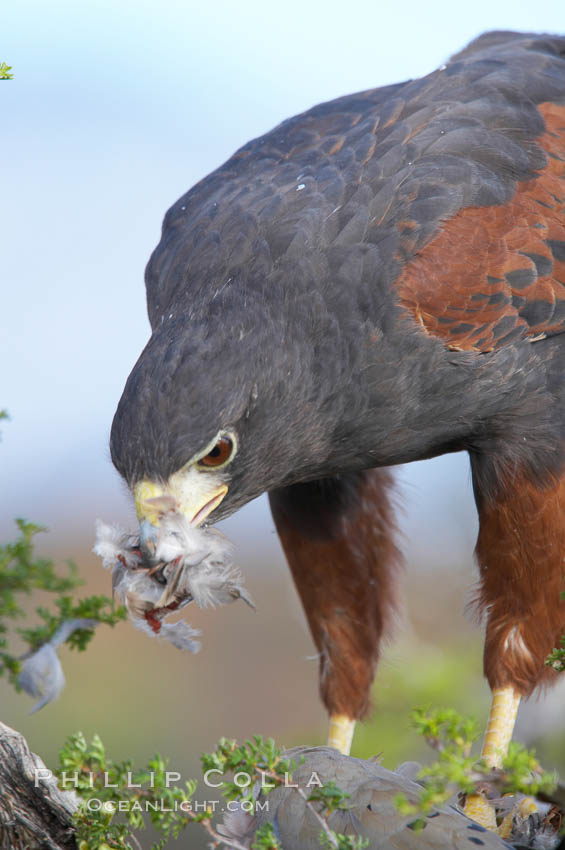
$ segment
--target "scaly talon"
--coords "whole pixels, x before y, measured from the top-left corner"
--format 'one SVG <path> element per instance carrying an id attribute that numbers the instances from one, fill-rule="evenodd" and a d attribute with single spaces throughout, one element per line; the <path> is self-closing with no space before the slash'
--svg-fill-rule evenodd
<path id="1" fill-rule="evenodd" d="M 478 823 L 485 828 L 491 831 L 496 831 L 497 826 L 495 810 L 483 794 L 472 794 L 467 797 L 464 809 L 464 813 L 470 818 Z"/>
<path id="2" fill-rule="evenodd" d="M 513 818 L 514 812 L 512 811 L 505 816 L 502 821 L 500 825 L 496 830 L 497 834 L 502 838 L 506 840 L 509 840 L 511 836 L 513 827 Z"/>
<path id="3" fill-rule="evenodd" d="M 520 802 L 517 808 L 518 813 L 523 819 L 527 819 L 530 815 L 539 815 L 539 811 L 534 799 L 531 797 L 524 797 Z"/>

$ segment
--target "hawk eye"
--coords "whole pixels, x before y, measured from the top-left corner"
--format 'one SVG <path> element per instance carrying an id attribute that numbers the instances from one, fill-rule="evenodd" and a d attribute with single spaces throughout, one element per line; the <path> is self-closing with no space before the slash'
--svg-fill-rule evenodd
<path id="1" fill-rule="evenodd" d="M 198 460 L 197 465 L 208 469 L 222 466 L 228 462 L 233 452 L 234 444 L 232 439 L 227 436 L 221 436 L 212 449 L 203 457 Z"/>

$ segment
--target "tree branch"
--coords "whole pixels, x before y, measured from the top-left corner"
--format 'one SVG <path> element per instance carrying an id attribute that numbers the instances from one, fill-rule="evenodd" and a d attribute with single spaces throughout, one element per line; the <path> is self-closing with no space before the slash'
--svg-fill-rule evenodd
<path id="1" fill-rule="evenodd" d="M 61 792 L 54 779 L 37 779 L 37 771 L 46 771 L 43 761 L 30 751 L 24 738 L 17 732 L 0 722 L 0 850 L 71 850 L 76 850 L 75 830 L 71 819 L 78 806 L 78 800 L 73 792 Z"/>

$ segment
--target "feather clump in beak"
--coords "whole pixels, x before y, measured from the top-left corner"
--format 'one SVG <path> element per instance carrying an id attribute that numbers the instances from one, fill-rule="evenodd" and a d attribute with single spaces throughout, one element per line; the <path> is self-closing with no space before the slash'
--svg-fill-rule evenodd
<path id="1" fill-rule="evenodd" d="M 140 545 L 140 537 L 99 521 L 94 552 L 100 556 L 104 567 L 112 570 L 112 589 L 125 605 L 132 623 L 146 633 L 164 638 L 177 647 L 194 652 L 199 650 L 198 632 L 183 621 L 172 623 L 164 622 L 168 616 L 194 600 L 199 607 L 208 607 L 232 602 L 240 598 L 253 608 L 253 601 L 243 586 L 240 570 L 233 565 L 233 544 L 216 529 L 193 527 L 185 517 L 176 511 L 168 511 L 160 519 L 154 556 L 150 565 L 144 560 Z"/>

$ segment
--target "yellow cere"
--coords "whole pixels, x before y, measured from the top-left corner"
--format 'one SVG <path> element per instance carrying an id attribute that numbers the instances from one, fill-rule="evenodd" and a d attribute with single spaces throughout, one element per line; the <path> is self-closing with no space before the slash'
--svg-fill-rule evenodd
<path id="1" fill-rule="evenodd" d="M 134 486 L 133 491 L 137 516 L 139 521 L 146 520 L 156 525 L 160 515 L 160 508 L 150 505 L 149 500 L 155 499 L 163 496 L 164 492 L 163 488 L 159 484 L 149 481 L 141 481 Z"/>

